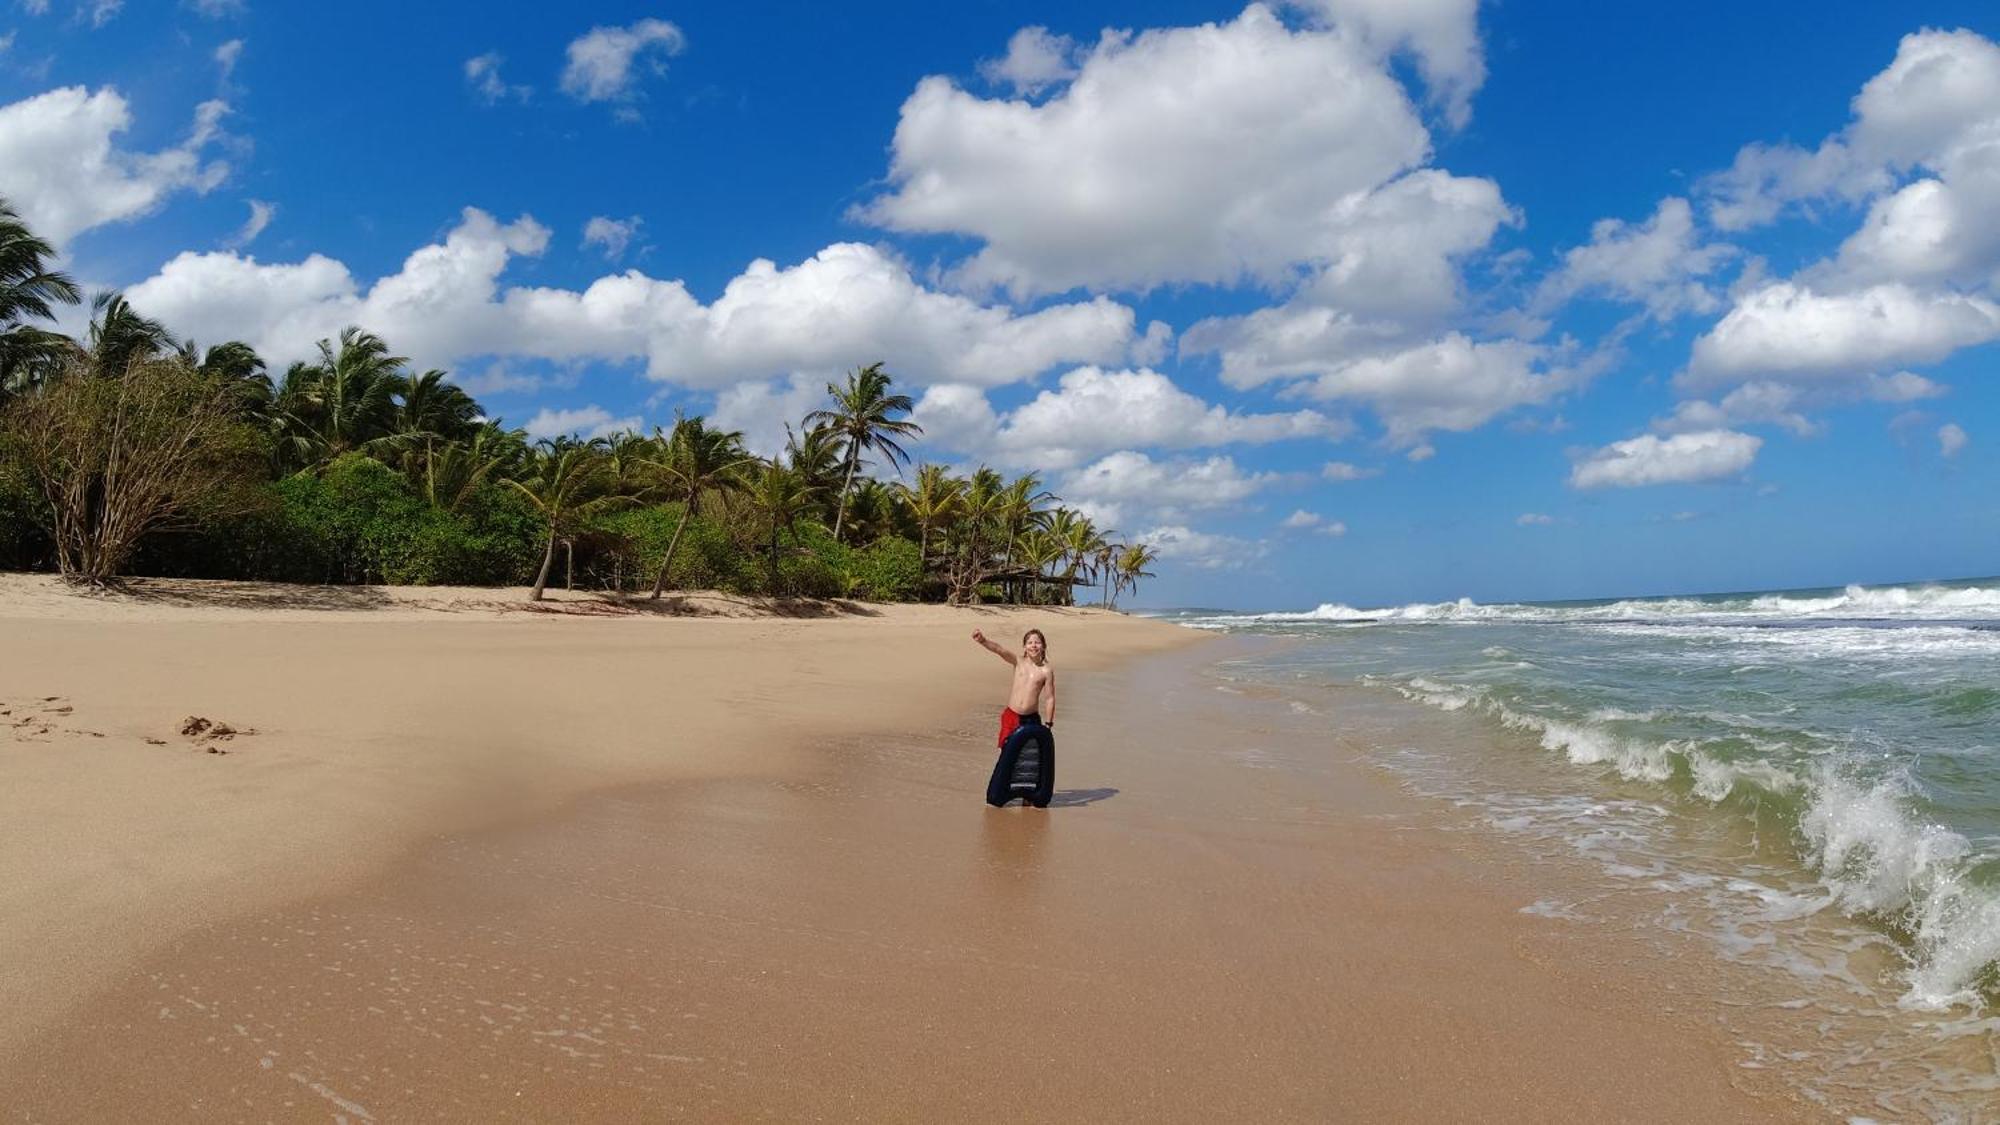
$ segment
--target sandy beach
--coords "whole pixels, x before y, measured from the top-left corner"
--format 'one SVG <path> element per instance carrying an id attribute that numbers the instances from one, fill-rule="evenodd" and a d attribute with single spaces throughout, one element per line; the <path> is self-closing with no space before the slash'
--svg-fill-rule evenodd
<path id="1" fill-rule="evenodd" d="M 123 596 L 80 596 L 39 578 L 0 576 L 0 819 L 0 1106 L 18 1120 L 1438 1120 L 1813 1120 L 1771 1074 L 1743 1069 L 1690 991 L 1701 966 L 1630 962 L 1616 943 L 1581 943 L 1524 915 L 1525 882 L 1341 750 L 1341 737 L 1425 736 L 1397 711 L 1309 716 L 1215 689 L 1209 674 L 1235 643 L 1098 611 L 763 605 L 693 598 L 656 614 L 579 598 L 529 613 L 492 591 L 331 591 L 163 582 Z M 1029 625 L 1045 629 L 1063 677 L 1057 802 L 1046 812 L 981 805 L 1004 668 L 966 639 L 972 627 L 1012 642 Z"/>

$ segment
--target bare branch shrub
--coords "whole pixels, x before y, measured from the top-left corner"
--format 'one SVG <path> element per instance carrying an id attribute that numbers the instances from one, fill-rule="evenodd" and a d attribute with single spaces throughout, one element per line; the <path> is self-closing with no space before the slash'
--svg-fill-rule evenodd
<path id="1" fill-rule="evenodd" d="M 204 374 L 179 357 L 134 363 L 120 376 L 95 374 L 82 364 L 72 365 L 44 388 L 12 402 L 0 420 L 0 450 L 43 501 L 60 571 L 71 580 L 100 584 L 118 574 L 144 535 L 187 528 L 242 512 L 255 502 L 254 483 L 261 478 L 261 441 L 256 431 L 238 420 L 232 389 L 224 378 Z"/>

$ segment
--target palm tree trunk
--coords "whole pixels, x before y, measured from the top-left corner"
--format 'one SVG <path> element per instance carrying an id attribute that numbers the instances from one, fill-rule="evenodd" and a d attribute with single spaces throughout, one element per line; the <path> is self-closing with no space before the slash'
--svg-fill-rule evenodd
<path id="1" fill-rule="evenodd" d="M 544 558 L 537 578 L 531 592 L 531 600 L 536 601 L 542 600 L 552 565 L 557 536 L 553 519 L 546 544 Z"/>
<path id="2" fill-rule="evenodd" d="M 669 544 L 649 598 L 657 599 L 662 596 L 670 564 L 689 518 L 693 513 L 692 503 L 684 507 L 683 513 Z"/>
<path id="3" fill-rule="evenodd" d="M 839 504 L 834 532 L 836 543 L 841 542 L 841 532 L 852 482 L 858 466 L 858 446 L 851 445 L 849 460 Z"/>

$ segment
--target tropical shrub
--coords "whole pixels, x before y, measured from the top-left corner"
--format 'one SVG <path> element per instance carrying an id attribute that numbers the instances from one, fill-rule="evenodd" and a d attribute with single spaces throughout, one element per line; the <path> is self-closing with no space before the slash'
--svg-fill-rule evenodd
<path id="1" fill-rule="evenodd" d="M 852 595 L 866 600 L 887 602 L 916 600 L 923 586 L 923 568 L 918 544 L 899 535 L 880 539 L 859 550 L 852 552 L 849 573 Z"/>

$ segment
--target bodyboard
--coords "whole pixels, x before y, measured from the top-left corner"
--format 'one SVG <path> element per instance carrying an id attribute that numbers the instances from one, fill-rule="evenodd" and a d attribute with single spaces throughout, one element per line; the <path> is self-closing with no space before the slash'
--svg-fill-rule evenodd
<path id="1" fill-rule="evenodd" d="M 1001 749 L 988 785 L 986 801 L 997 808 L 1016 798 L 1023 798 L 1036 807 L 1047 808 L 1054 795 L 1055 746 L 1052 731 L 1047 726 L 1037 723 L 1022 726 L 1011 734 Z"/>

